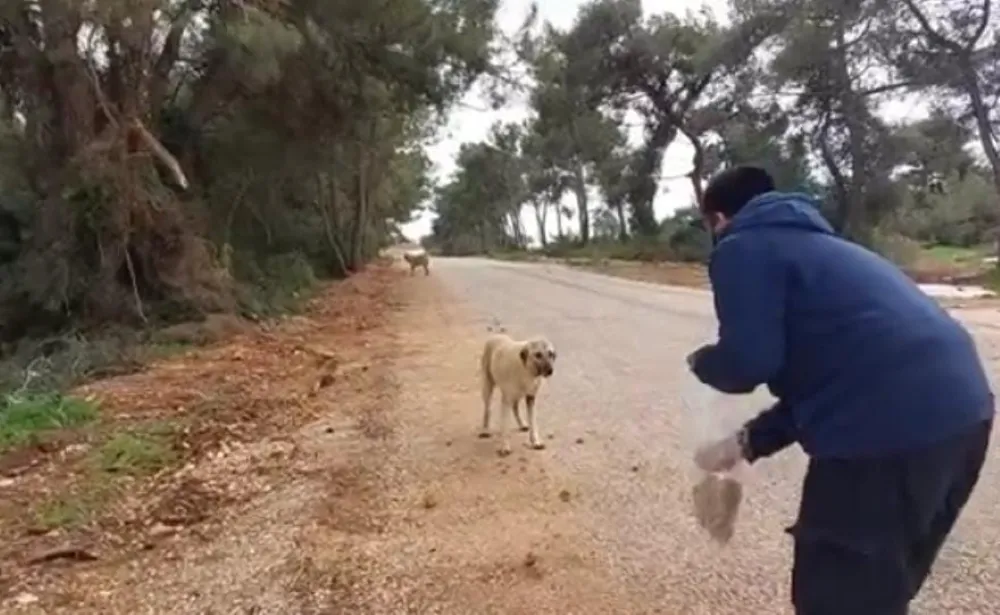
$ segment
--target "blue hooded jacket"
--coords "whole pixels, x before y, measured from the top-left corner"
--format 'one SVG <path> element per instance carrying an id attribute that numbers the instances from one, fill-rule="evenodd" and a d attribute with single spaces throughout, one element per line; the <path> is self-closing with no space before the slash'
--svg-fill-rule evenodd
<path id="1" fill-rule="evenodd" d="M 837 236 L 808 195 L 772 192 L 754 198 L 729 222 L 712 253 L 709 270 L 719 325 L 719 342 L 698 355 L 692 370 L 705 383 L 727 393 L 748 393 L 765 382 L 780 404 L 751 422 L 751 447 L 755 431 L 773 450 L 797 440 L 811 456 L 845 458 L 887 455 L 935 443 L 993 416 L 993 394 L 971 337 L 967 331 L 899 269 L 875 253 Z"/>

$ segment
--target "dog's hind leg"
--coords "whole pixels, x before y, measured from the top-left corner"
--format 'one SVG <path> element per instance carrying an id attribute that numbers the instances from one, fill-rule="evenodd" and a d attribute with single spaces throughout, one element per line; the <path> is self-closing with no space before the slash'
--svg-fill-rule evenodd
<path id="1" fill-rule="evenodd" d="M 545 444 L 540 440 L 537 428 L 535 408 L 535 395 L 530 395 L 525 398 L 525 402 L 529 426 L 529 441 L 532 448 L 536 450 L 540 450 L 545 448 Z"/>
<path id="2" fill-rule="evenodd" d="M 498 450 L 498 455 L 502 457 L 508 456 L 511 452 L 511 447 L 509 441 L 509 437 L 507 433 L 507 421 L 508 412 L 513 412 L 514 401 L 504 392 L 501 399 L 502 406 L 500 413 L 500 423 L 499 427 L 500 437 L 500 446 Z"/>
<path id="3" fill-rule="evenodd" d="M 488 374 L 483 374 L 482 381 L 483 422 L 481 430 L 479 434 L 479 438 L 490 438 L 490 418 L 491 411 L 490 409 L 494 386 L 492 378 Z"/>
<path id="4" fill-rule="evenodd" d="M 529 427 L 523 422 L 520 412 L 519 405 L 519 401 L 515 401 L 512 407 L 513 415 L 516 421 L 519 431 L 524 432 L 528 431 Z"/>
<path id="5" fill-rule="evenodd" d="M 424 264 L 423 269 L 424 267 L 425 275 L 425 276 L 429 275 L 429 266 L 428 264 Z"/>

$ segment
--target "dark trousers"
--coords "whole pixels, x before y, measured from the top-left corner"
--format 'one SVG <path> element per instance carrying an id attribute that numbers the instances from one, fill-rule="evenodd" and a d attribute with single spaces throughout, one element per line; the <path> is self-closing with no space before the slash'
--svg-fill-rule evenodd
<path id="1" fill-rule="evenodd" d="M 799 519 L 789 531 L 795 538 L 792 596 L 797 615 L 906 615 L 909 604 L 927 578 L 939 551 L 974 488 L 986 457 L 992 424 L 992 420 L 933 446 L 891 457 L 872 459 L 819 459 L 811 461 L 804 484 Z"/>

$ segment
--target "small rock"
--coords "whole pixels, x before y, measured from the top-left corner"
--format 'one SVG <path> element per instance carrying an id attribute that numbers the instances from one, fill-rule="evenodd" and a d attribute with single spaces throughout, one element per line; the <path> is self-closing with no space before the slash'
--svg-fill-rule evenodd
<path id="1" fill-rule="evenodd" d="M 158 522 L 152 526 L 149 531 L 149 535 L 153 537 L 162 537 L 177 533 L 177 528 L 160 522 Z"/>
<path id="2" fill-rule="evenodd" d="M 569 502 L 572 497 L 571 493 L 568 490 L 564 489 L 560 491 L 559 496 L 560 500 L 564 502 Z"/>
<path id="3" fill-rule="evenodd" d="M 554 434 L 551 434 L 551 433 L 547 435 L 547 439 L 552 440 L 554 439 Z"/>
<path id="4" fill-rule="evenodd" d="M 638 465 L 634 465 L 631 467 L 631 471 L 634 472 L 638 472 L 640 468 L 639 467 Z"/>
<path id="5" fill-rule="evenodd" d="M 0 477 L 0 488 L 5 488 L 13 486 L 16 482 L 16 479 L 12 478 Z"/>
<path id="6" fill-rule="evenodd" d="M 335 380 L 333 374 L 325 373 L 319 380 L 317 384 L 317 388 L 320 389 L 326 388 L 334 384 Z"/>
<path id="7" fill-rule="evenodd" d="M 75 444 L 70 444 L 63 450 L 63 454 L 66 456 L 85 453 L 90 448 L 89 445 L 81 443 L 77 443 Z"/>
<path id="8" fill-rule="evenodd" d="M 448 440 L 445 442 L 445 446 L 448 447 L 452 446 L 452 440 Z"/>
<path id="9" fill-rule="evenodd" d="M 437 507 L 438 501 L 436 497 L 432 494 L 425 494 L 423 501 L 423 507 L 429 510 Z"/>
<path id="10" fill-rule="evenodd" d="M 325 433 L 330 434 L 331 434 L 335 432 L 335 428 L 333 427 L 329 427 L 325 428 Z"/>
<path id="11" fill-rule="evenodd" d="M 526 556 L 524 562 L 524 566 L 530 568 L 536 566 L 538 559 L 534 553 L 529 551 Z"/>
<path id="12" fill-rule="evenodd" d="M 15 605 L 25 606 L 37 603 L 40 599 L 35 595 L 28 592 L 23 592 L 14 597 L 13 601 Z"/>
<path id="13" fill-rule="evenodd" d="M 576 444 L 582 444 L 584 443 L 584 439 L 582 437 L 578 437 L 576 440 Z"/>

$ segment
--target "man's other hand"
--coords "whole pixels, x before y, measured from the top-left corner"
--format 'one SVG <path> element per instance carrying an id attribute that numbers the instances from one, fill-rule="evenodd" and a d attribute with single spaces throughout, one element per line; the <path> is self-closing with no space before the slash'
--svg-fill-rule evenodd
<path id="1" fill-rule="evenodd" d="M 702 446 L 695 452 L 694 461 L 697 466 L 705 472 L 724 472 L 730 470 L 744 459 L 743 448 L 739 431 L 719 441 Z"/>

